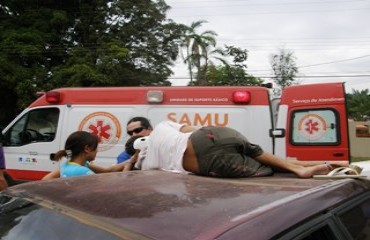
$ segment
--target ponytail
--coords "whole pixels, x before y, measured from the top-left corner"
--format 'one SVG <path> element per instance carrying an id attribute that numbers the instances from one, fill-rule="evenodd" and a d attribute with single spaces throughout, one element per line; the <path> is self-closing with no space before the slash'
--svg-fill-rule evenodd
<path id="1" fill-rule="evenodd" d="M 82 131 L 76 131 L 69 136 L 66 141 L 64 150 L 61 150 L 56 153 L 55 154 L 55 160 L 59 160 L 64 157 L 66 157 L 69 159 L 78 156 L 80 153 L 84 151 L 85 146 L 88 146 L 94 149 L 96 149 L 98 145 L 98 137 L 88 132 Z"/>
<path id="2" fill-rule="evenodd" d="M 59 161 L 61 158 L 66 157 L 67 157 L 67 151 L 65 150 L 61 150 L 55 153 L 54 159 Z"/>

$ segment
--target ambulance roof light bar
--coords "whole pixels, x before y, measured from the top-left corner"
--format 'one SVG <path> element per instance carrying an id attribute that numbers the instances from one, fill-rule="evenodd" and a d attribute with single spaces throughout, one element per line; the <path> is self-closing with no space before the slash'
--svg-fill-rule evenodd
<path id="1" fill-rule="evenodd" d="M 54 91 L 48 91 L 45 96 L 46 102 L 53 104 L 55 104 L 59 103 L 61 99 L 60 92 Z"/>
<path id="2" fill-rule="evenodd" d="M 250 103 L 251 99 L 251 95 L 249 91 L 235 91 L 233 94 L 232 98 L 234 103 L 242 103 L 246 104 Z"/>
<path id="3" fill-rule="evenodd" d="M 147 99 L 148 103 L 162 103 L 163 101 L 163 92 L 159 90 L 152 90 L 147 92 Z"/>

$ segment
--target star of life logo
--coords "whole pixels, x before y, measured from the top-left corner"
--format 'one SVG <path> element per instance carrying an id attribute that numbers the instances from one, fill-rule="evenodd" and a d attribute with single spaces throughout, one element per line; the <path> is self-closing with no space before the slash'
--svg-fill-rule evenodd
<path id="1" fill-rule="evenodd" d="M 80 124 L 78 130 L 83 131 L 89 132 L 95 135 L 97 135 L 99 140 L 98 151 L 106 151 L 110 149 L 116 145 L 119 140 L 121 136 L 121 127 L 119 122 L 117 118 L 113 115 L 107 112 L 96 112 L 90 114 L 83 119 Z"/>
<path id="2" fill-rule="evenodd" d="M 304 116 L 303 116 L 301 120 L 299 121 L 298 126 L 298 131 L 301 136 L 306 139 L 311 140 L 317 140 L 321 138 L 327 130 L 327 126 L 325 120 L 320 116 L 316 114 L 308 114 Z"/>

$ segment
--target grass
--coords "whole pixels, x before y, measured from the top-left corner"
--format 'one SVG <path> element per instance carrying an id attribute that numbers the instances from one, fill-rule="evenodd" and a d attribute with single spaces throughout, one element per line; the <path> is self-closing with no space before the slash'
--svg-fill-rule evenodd
<path id="1" fill-rule="evenodd" d="M 370 160 L 370 157 L 353 157 L 352 155 L 351 160 L 351 162 L 358 162 L 368 160 Z"/>

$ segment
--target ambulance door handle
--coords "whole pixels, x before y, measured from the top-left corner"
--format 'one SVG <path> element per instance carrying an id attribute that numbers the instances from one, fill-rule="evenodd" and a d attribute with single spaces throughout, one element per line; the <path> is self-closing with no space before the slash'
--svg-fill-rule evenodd
<path id="1" fill-rule="evenodd" d="M 336 157 L 340 157 L 344 156 L 344 153 L 334 153 L 333 156 Z"/>
<path id="2" fill-rule="evenodd" d="M 53 161 L 59 161 L 55 159 L 55 153 L 51 153 L 49 157 L 50 160 Z"/>
<path id="3" fill-rule="evenodd" d="M 269 132 L 270 137 L 281 138 L 285 137 L 285 129 L 281 128 L 278 128 L 274 129 L 270 129 Z"/>
<path id="4" fill-rule="evenodd" d="M 31 151 L 30 150 L 29 155 L 38 155 L 38 152 Z"/>

